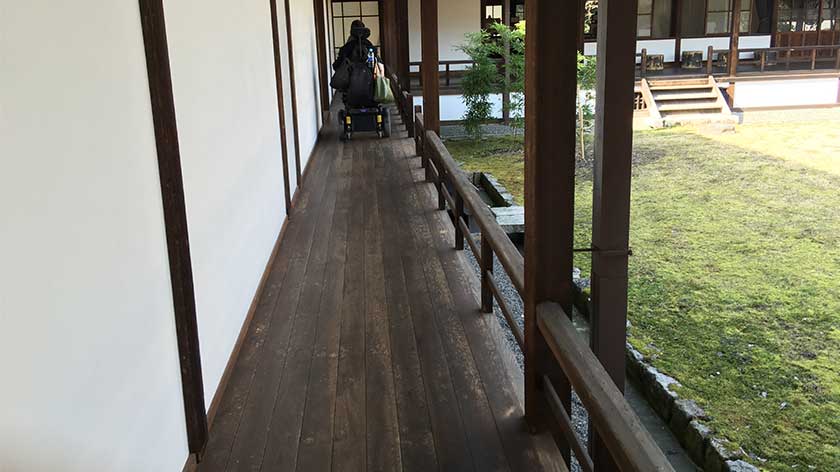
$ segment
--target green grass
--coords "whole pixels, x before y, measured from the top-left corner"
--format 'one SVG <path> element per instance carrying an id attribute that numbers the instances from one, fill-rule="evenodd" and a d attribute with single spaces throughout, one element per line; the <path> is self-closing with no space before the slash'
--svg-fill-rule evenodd
<path id="1" fill-rule="evenodd" d="M 636 132 L 632 194 L 629 310 L 631 343 L 649 357 L 655 366 L 681 381 L 680 395 L 697 401 L 711 416 L 709 423 L 720 435 L 767 461 L 750 461 L 769 471 L 804 470 L 840 471 L 840 171 L 840 154 L 822 155 L 811 149 L 798 149 L 792 140 L 785 149 L 755 140 L 763 131 L 747 129 L 751 138 L 743 148 L 735 135 L 707 137 L 685 129 Z M 480 142 L 447 142 L 448 148 L 466 169 L 488 171 L 495 175 L 522 203 L 523 166 L 521 140 L 506 138 Z M 590 244 L 592 183 L 588 170 L 580 171 L 576 191 L 576 247 Z M 825 128 L 825 124 L 796 124 L 800 136 Z M 583 256 L 575 262 L 586 273 L 590 262 Z M 768 127 L 764 139 L 772 139 L 773 129 Z"/>

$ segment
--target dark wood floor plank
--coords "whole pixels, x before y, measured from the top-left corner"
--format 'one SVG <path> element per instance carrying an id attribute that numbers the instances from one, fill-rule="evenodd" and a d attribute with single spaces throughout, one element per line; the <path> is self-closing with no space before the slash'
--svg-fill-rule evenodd
<path id="1" fill-rule="evenodd" d="M 514 384 L 523 380 L 511 378 L 519 372 L 510 372 L 493 337 L 497 333 L 487 327 L 487 321 L 496 323 L 495 316 L 480 313 L 479 302 L 472 288 L 476 276 L 462 258 L 462 254 L 453 247 L 453 228 L 450 217 L 443 212 L 428 212 L 427 217 L 434 237 L 434 245 L 438 253 L 452 296 L 452 307 L 460 320 L 473 352 L 490 406 L 512 470 L 565 470 L 565 465 L 561 460 L 552 439 L 547 434 L 536 437 L 529 434 L 524 419 L 524 410 Z M 436 195 L 430 186 L 426 186 L 426 197 L 430 203 L 436 201 Z M 421 175 L 414 173 L 417 180 L 422 179 Z"/>
<path id="2" fill-rule="evenodd" d="M 266 448 L 262 466 L 263 471 L 295 470 L 304 412 L 307 400 L 311 364 L 323 292 L 323 283 L 329 249 L 333 236 L 334 212 L 337 196 L 346 197 L 347 190 L 342 188 L 341 161 L 329 157 L 332 178 L 325 188 L 317 218 L 317 230 L 321 237 L 314 237 L 305 268 L 305 278 L 297 307 L 286 358 L 286 366 L 282 372 L 271 420 Z M 337 144 L 327 145 L 327 150 L 331 151 L 338 148 Z M 327 152 L 331 157 L 333 152 Z"/>
<path id="3" fill-rule="evenodd" d="M 342 305 L 344 292 L 344 278 L 347 244 L 348 221 L 351 195 L 349 194 L 353 163 L 352 152 L 344 152 L 343 146 L 335 158 L 340 159 L 339 185 L 342 189 L 336 202 L 329 254 L 323 281 L 323 297 L 318 316 L 317 336 L 313 349 L 308 392 L 298 453 L 297 469 L 301 471 L 330 471 L 332 460 L 332 449 L 333 425 L 338 367 L 338 355 L 340 339 Z"/>
<path id="4" fill-rule="evenodd" d="M 424 472 L 438 470 L 435 447 L 416 339 L 412 322 L 411 308 L 403 270 L 402 257 L 404 242 L 409 237 L 406 226 L 402 224 L 400 211 L 396 204 L 399 193 L 406 190 L 397 182 L 397 174 L 401 167 L 395 160 L 407 158 L 400 146 L 389 146 L 384 149 L 385 169 L 379 200 L 386 233 L 383 242 L 383 261 L 385 272 L 386 302 L 390 331 L 395 388 L 399 423 L 400 442 L 403 470 L 407 472 Z"/>
<path id="5" fill-rule="evenodd" d="M 282 286 L 272 315 L 273 319 L 257 361 L 257 375 L 244 407 L 241 423 L 233 444 L 227 470 L 259 470 L 262 465 L 273 410 L 286 359 L 290 337 L 295 318 L 295 312 L 302 288 L 305 270 L 317 225 L 319 206 L 324 192 L 304 192 L 294 216 L 302 221 L 303 228 L 299 234 L 300 240 L 290 248 L 292 255 L 290 267 Z M 323 152 L 313 156 L 313 164 L 317 166 L 310 182 L 315 190 L 330 181 L 331 166 Z"/>
<path id="6" fill-rule="evenodd" d="M 287 227 L 276 258 L 272 267 L 241 350 L 228 381 L 228 386 L 225 392 L 211 430 L 206 453 L 199 470 L 209 472 L 226 470 L 235 438 L 239 430 L 246 402 L 257 374 L 258 360 L 271 325 L 275 317 L 273 316 L 288 269 L 297 253 L 295 249 L 303 246 L 306 217 L 312 197 L 313 188 L 302 189 L 298 199 L 298 204 L 294 207 L 287 223 Z M 313 180 L 327 180 L 322 169 L 314 169 Z"/>
<path id="7" fill-rule="evenodd" d="M 467 426 L 462 418 L 458 398 L 446 356 L 441 332 L 442 327 L 438 325 L 432 300 L 437 294 L 430 292 L 427 287 L 423 259 L 425 255 L 418 251 L 414 236 L 418 229 L 408 220 L 404 203 L 404 194 L 415 192 L 413 186 L 398 172 L 401 191 L 398 197 L 399 212 L 404 216 L 400 224 L 407 225 L 407 238 L 402 244 L 402 260 L 406 285 L 410 302 L 410 308 L 426 393 L 439 468 L 443 471 L 475 470 L 473 466 L 473 453 L 469 447 L 465 430 Z M 414 218 L 414 224 L 419 224 L 420 219 Z"/>
<path id="8" fill-rule="evenodd" d="M 453 231 L 447 215 L 437 209 L 432 185 L 425 183 L 410 139 L 371 140 L 361 136 L 349 144 L 340 144 L 328 129 L 314 152 L 311 173 L 301 192 L 223 399 L 201 470 L 416 471 L 564 470 L 560 457 L 540 437 L 529 436 L 522 421 L 521 381 L 508 365 L 510 353 L 500 348 L 496 318 L 479 313 L 475 278 L 462 253 L 452 249 Z"/>
<path id="9" fill-rule="evenodd" d="M 368 189 L 363 195 L 366 199 L 365 240 L 365 297 L 366 359 L 365 363 L 366 387 L 367 471 L 392 471 L 401 470 L 400 441 L 396 407 L 389 324 L 386 302 L 382 239 L 384 228 L 392 228 L 396 221 L 383 221 L 378 197 L 383 180 L 382 176 L 385 163 L 381 142 L 370 143 L 369 151 L 362 157 L 369 162 Z"/>
<path id="10" fill-rule="evenodd" d="M 365 311 L 364 300 L 365 246 L 364 242 L 365 198 L 359 198 L 366 190 L 369 164 L 363 157 L 366 147 L 363 142 L 354 142 L 348 145 L 352 150 L 354 161 L 351 188 L 350 226 L 348 234 L 341 330 L 333 437 L 332 470 L 353 472 L 366 470 L 366 423 L 365 372 Z"/>
<path id="11" fill-rule="evenodd" d="M 422 191 L 428 184 L 415 182 L 409 161 L 403 161 L 404 171 L 401 176 L 406 185 L 413 187 L 415 191 L 403 193 L 404 210 L 413 231 L 414 249 L 421 257 L 428 290 L 433 296 L 432 301 L 454 385 L 457 392 L 460 409 L 476 469 L 481 471 L 510 470 L 475 362 L 471 348 L 459 319 L 455 313 L 454 303 L 443 267 L 437 253 L 427 215 L 436 211 L 432 206 L 432 202 Z"/>

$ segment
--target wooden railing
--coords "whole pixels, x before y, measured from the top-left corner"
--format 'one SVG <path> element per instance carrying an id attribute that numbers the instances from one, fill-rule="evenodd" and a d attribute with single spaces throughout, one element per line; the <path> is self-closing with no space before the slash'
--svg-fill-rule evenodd
<path id="1" fill-rule="evenodd" d="M 404 89 L 395 73 L 389 73 L 389 78 L 391 82 L 392 92 L 394 95 L 398 111 L 407 130 L 409 137 L 414 137 L 414 129 L 413 122 L 414 118 L 412 110 L 413 110 L 413 95 Z"/>
<path id="2" fill-rule="evenodd" d="M 451 66 L 472 66 L 475 62 L 471 60 L 444 60 L 439 62 L 439 73 L 440 71 L 440 66 L 444 67 L 443 71 L 444 75 L 445 85 L 449 86 L 451 83 Z M 422 86 L 422 62 L 410 62 L 410 67 L 417 67 L 420 83 Z"/>
<path id="3" fill-rule="evenodd" d="M 840 72 L 840 45 L 814 45 L 808 46 L 757 48 L 744 48 L 738 50 L 739 59 L 735 76 L 754 74 L 788 72 Z M 729 75 L 728 63 L 730 51 L 726 49 L 715 49 L 710 45 L 706 51 L 704 74 L 725 76 Z M 651 76 L 651 72 L 647 68 L 648 51 L 644 47 L 635 57 L 639 59 L 638 70 L 638 77 L 643 78 Z"/>
<path id="4" fill-rule="evenodd" d="M 454 247 L 461 251 L 468 244 L 479 263 L 481 274 L 481 312 L 492 314 L 495 300 L 522 351 L 527 354 L 525 346 L 528 342 L 509 308 L 507 299 L 500 291 L 494 271 L 494 257 L 498 260 L 520 296 L 524 296 L 524 258 L 496 221 L 494 216 L 448 151 L 436 133 L 425 129 L 420 106 L 414 109 L 414 134 L 416 149 L 425 170 L 426 180 L 433 183 L 436 190 L 439 210 L 451 212 L 455 230 Z M 564 373 L 586 408 L 592 424 L 620 470 L 640 472 L 661 471 L 673 471 L 665 456 L 654 442 L 606 371 L 585 342 L 580 338 L 567 315 L 560 306 L 552 303 L 543 303 L 537 307 L 537 321 L 540 332 L 553 354 L 554 361 Z M 558 445 L 571 448 L 585 472 L 599 472 L 575 431 L 570 418 L 550 378 L 546 374 L 543 378 L 543 391 L 562 435 Z M 480 230 L 480 240 L 476 240 L 470 230 L 465 211 L 467 209 Z"/>
<path id="5" fill-rule="evenodd" d="M 833 70 L 840 71 L 840 45 L 825 46 L 815 45 L 811 46 L 760 48 L 739 49 L 739 56 L 752 54 L 752 58 L 740 58 L 737 66 L 742 67 L 747 65 L 752 66 L 752 70 L 748 69 L 737 72 L 763 72 L 767 71 L 768 66 L 777 66 L 784 63 L 784 71 L 796 70 L 803 71 Z M 819 68 L 819 64 L 824 64 L 828 67 Z M 792 69 L 792 65 L 799 66 L 805 66 Z"/>

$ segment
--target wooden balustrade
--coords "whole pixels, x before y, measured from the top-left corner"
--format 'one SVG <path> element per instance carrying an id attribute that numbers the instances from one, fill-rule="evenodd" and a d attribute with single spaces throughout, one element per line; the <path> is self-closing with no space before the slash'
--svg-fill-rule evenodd
<path id="1" fill-rule="evenodd" d="M 434 182 L 440 210 L 451 210 L 455 233 L 454 248 L 463 249 L 466 241 L 478 261 L 481 272 L 481 312 L 492 313 L 494 298 L 521 349 L 525 352 L 526 340 L 508 305 L 508 301 L 499 288 L 494 270 L 494 258 L 498 259 L 520 296 L 524 295 L 524 258 L 500 226 L 489 208 L 479 195 L 477 190 L 461 170 L 437 134 L 424 128 L 421 108 L 416 106 L 414 116 L 414 136 L 417 153 L 426 172 L 426 180 Z M 585 342 L 577 333 L 570 320 L 558 304 L 544 303 L 538 306 L 538 323 L 540 332 L 546 341 L 557 364 L 568 378 L 589 413 L 592 424 L 621 471 L 674 471 L 665 456 L 655 443 L 599 361 Z M 597 468 L 575 432 L 570 419 L 550 379 L 547 375 L 544 379 L 544 393 L 566 442 L 574 453 L 585 472 L 597 472 Z M 481 232 L 479 241 L 471 234 L 464 210 L 469 211 Z"/>
<path id="2" fill-rule="evenodd" d="M 475 62 L 471 60 L 444 60 L 439 62 L 439 66 L 443 66 L 443 77 L 446 86 L 451 86 L 452 69 L 452 66 L 472 66 Z M 422 62 L 411 62 L 410 67 L 418 67 L 418 72 L 420 79 L 420 85 L 422 86 Z M 439 72 L 441 72 L 440 67 L 439 68 Z"/>
<path id="3" fill-rule="evenodd" d="M 840 45 L 813 45 L 807 46 L 760 48 L 745 48 L 739 50 L 739 55 L 752 55 L 752 58 L 740 59 L 739 65 L 747 65 L 758 68 L 758 72 L 766 72 L 771 62 L 775 65 L 784 57 L 784 71 L 791 71 L 793 64 L 804 64 L 805 68 L 792 69 L 798 71 L 828 71 L 840 72 Z M 829 65 L 821 69 L 817 66 L 824 63 Z M 736 72 L 749 73 L 751 70 L 741 70 Z"/>

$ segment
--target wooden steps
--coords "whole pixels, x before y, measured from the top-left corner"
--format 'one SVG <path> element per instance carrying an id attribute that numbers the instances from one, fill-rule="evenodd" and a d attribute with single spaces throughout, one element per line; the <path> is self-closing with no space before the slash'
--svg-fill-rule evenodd
<path id="1" fill-rule="evenodd" d="M 714 78 L 710 76 L 705 79 L 677 79 L 653 81 L 642 79 L 641 90 L 649 111 L 648 124 L 653 127 L 673 126 L 678 124 L 723 122 L 724 123 L 737 123 L 737 118 L 733 115 Z"/>

